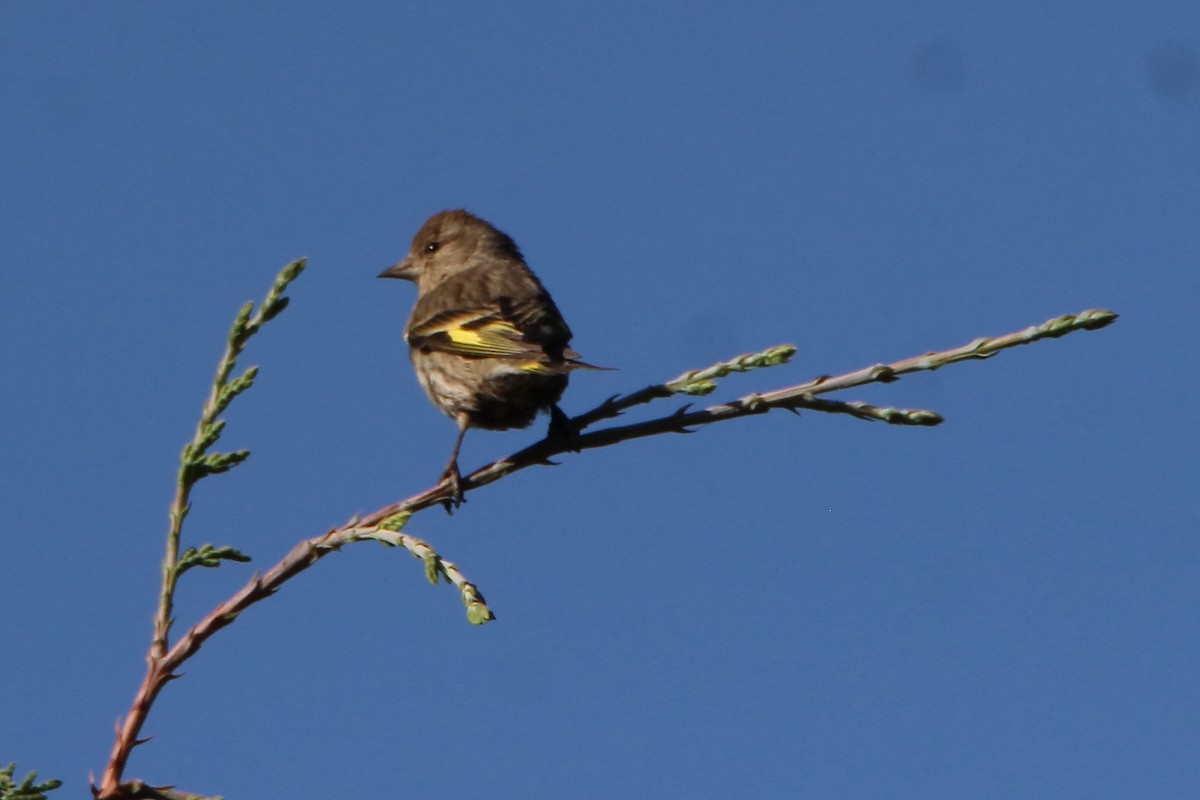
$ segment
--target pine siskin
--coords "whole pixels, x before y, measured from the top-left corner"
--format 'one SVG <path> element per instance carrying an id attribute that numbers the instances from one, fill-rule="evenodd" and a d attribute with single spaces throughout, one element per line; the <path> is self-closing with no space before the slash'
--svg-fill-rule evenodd
<path id="1" fill-rule="evenodd" d="M 450 459 L 440 480 L 449 480 L 454 506 L 463 502 L 457 458 L 467 428 L 500 430 L 528 427 L 541 409 L 551 412 L 551 435 L 573 438 L 566 416 L 556 405 L 574 368 L 600 369 L 577 360 L 580 355 L 567 347 L 572 334 L 550 296 L 526 264 L 514 240 L 488 223 L 462 209 L 436 213 L 417 231 L 407 256 L 378 276 L 414 281 L 419 294 L 404 331 L 417 378 L 433 404 L 456 421 L 459 430 Z"/>

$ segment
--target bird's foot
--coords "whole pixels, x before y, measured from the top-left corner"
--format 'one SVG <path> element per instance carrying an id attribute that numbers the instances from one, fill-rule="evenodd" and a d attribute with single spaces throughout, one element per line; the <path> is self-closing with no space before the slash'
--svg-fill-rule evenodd
<path id="1" fill-rule="evenodd" d="M 439 479 L 439 485 L 446 483 L 451 495 L 442 501 L 443 506 L 448 514 L 452 515 L 454 510 L 463 504 L 466 500 L 461 485 L 462 478 L 455 460 L 449 464 Z"/>
<path id="2" fill-rule="evenodd" d="M 550 411 L 550 422 L 547 437 L 550 441 L 568 451 L 573 452 L 580 452 L 580 437 L 579 432 L 570 419 L 557 405 L 552 405 Z"/>

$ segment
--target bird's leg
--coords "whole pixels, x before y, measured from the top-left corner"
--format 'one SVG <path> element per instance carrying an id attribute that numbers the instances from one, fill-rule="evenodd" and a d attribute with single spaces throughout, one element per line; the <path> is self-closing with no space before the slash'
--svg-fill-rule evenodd
<path id="1" fill-rule="evenodd" d="M 556 405 L 552 405 L 550 409 L 550 422 L 546 438 L 570 452 L 580 452 L 579 439 L 579 433 L 567 415 Z"/>
<path id="2" fill-rule="evenodd" d="M 451 496 L 442 502 L 448 514 L 452 514 L 454 508 L 459 507 L 466 500 L 461 487 L 461 475 L 457 463 L 459 452 L 467 429 L 469 425 L 469 421 L 465 415 L 461 414 L 455 417 L 459 427 L 459 431 L 448 463 L 440 478 L 439 483 L 448 482 Z"/>

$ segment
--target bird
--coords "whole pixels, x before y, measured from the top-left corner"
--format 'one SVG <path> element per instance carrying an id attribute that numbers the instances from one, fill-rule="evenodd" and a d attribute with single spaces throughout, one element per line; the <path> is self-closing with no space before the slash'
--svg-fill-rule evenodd
<path id="1" fill-rule="evenodd" d="M 582 362 L 579 354 L 567 346 L 573 335 L 552 298 L 528 265 L 513 239 L 488 222 L 461 208 L 434 213 L 418 230 L 405 257 L 379 274 L 380 278 L 408 280 L 416 284 L 417 297 L 403 332 L 418 381 L 433 404 L 457 423 L 458 431 L 451 455 L 438 483 L 448 482 L 451 497 L 444 502 L 447 511 L 464 503 L 458 457 L 467 429 L 502 430 L 528 427 L 542 410 L 552 416 L 548 436 L 575 450 L 578 434 L 557 404 L 567 386 L 569 374 L 578 369 L 606 369 Z"/>

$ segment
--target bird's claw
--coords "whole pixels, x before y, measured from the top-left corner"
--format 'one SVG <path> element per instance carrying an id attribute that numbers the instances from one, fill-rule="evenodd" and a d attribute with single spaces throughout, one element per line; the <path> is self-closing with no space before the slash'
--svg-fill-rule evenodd
<path id="1" fill-rule="evenodd" d="M 550 411 L 550 422 L 547 437 L 550 441 L 560 446 L 565 450 L 572 452 L 581 452 L 579 432 L 571 420 L 558 406 L 554 404 Z"/>
<path id="2" fill-rule="evenodd" d="M 443 506 L 448 514 L 452 515 L 454 510 L 462 505 L 466 500 L 461 484 L 461 475 L 456 463 L 451 463 L 439 479 L 439 484 L 446 484 L 450 492 L 450 496 L 441 501 Z"/>

